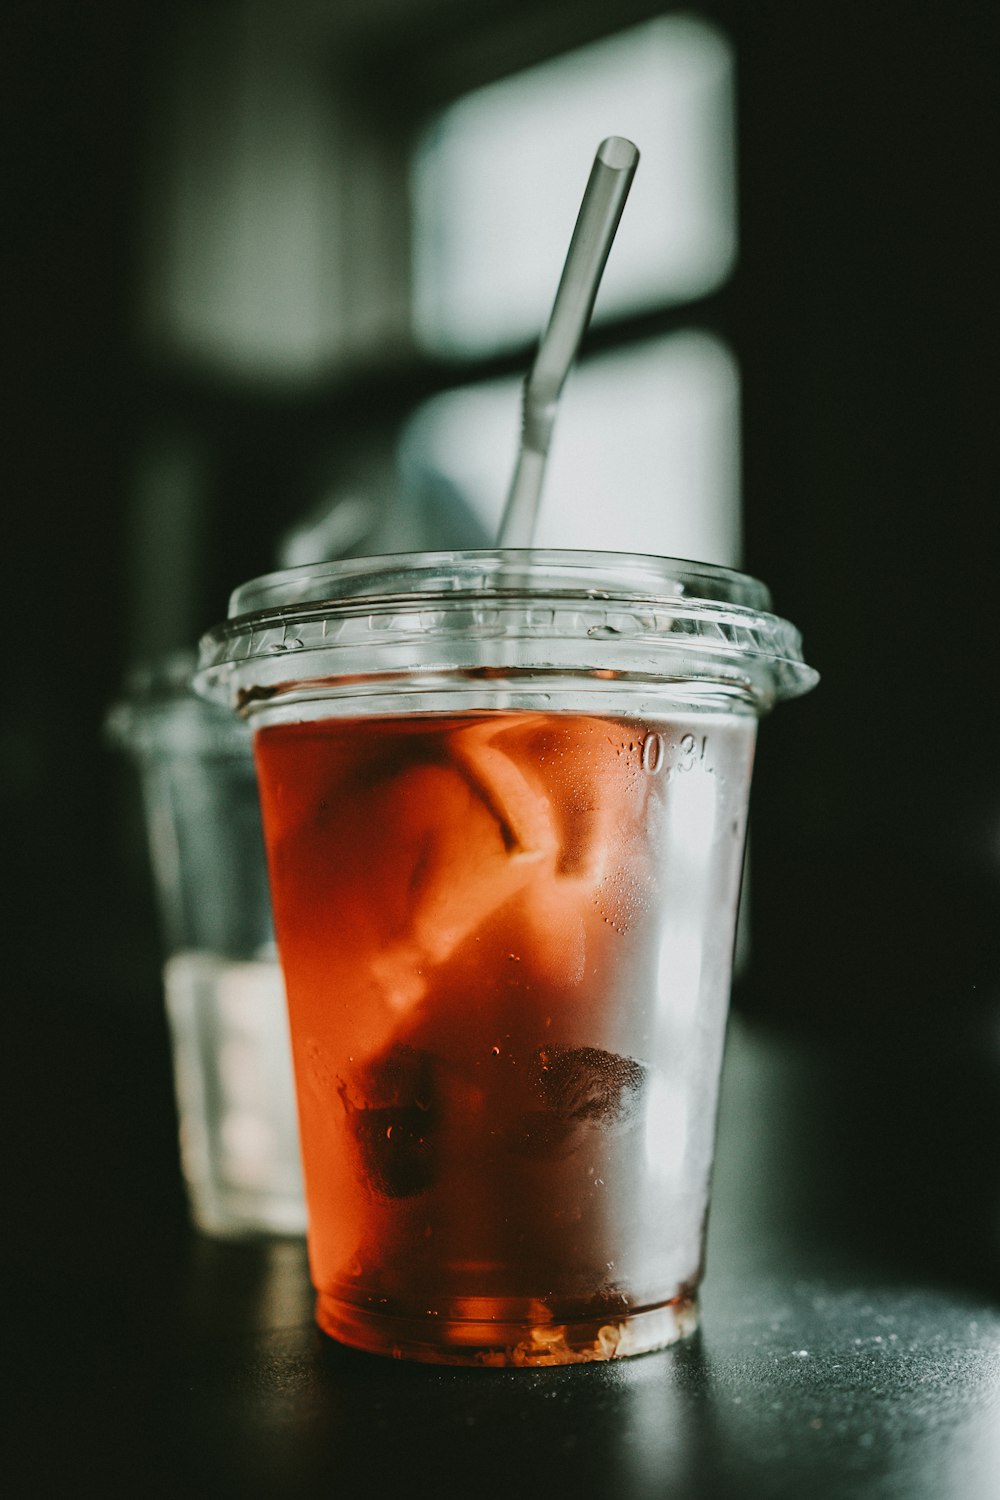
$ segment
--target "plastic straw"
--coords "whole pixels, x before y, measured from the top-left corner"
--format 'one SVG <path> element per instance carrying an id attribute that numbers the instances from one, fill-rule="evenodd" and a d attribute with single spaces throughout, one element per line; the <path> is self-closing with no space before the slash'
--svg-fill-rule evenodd
<path id="1" fill-rule="evenodd" d="M 621 137 L 611 136 L 599 145 L 578 216 L 550 317 L 523 389 L 521 445 L 499 533 L 498 545 L 503 548 L 526 548 L 532 543 L 558 400 L 592 313 L 602 275 L 640 156 L 635 144 Z"/>

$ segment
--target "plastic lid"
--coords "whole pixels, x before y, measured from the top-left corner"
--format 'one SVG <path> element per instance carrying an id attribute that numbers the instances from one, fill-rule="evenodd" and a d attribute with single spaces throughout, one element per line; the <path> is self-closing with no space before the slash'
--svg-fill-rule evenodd
<path id="1" fill-rule="evenodd" d="M 759 711 L 813 687 L 819 675 L 803 661 L 799 631 L 772 612 L 770 594 L 762 583 L 734 570 L 702 563 L 643 555 L 533 549 L 413 554 L 345 560 L 271 573 L 237 588 L 230 599 L 229 619 L 203 637 L 195 687 L 206 696 L 233 706 L 301 691 L 310 683 L 330 694 L 356 679 L 398 678 L 412 673 L 486 673 L 513 677 L 546 673 L 717 683 L 749 693 Z"/>

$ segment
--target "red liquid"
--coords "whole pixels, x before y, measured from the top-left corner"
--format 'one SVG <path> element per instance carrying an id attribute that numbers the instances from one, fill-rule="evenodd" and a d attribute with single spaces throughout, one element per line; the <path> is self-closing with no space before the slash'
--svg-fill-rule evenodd
<path id="1" fill-rule="evenodd" d="M 453 717 L 321 721 L 268 727 L 257 734 L 256 747 L 277 930 L 288 990 L 310 1223 L 310 1255 L 321 1326 L 349 1343 L 429 1359 L 527 1363 L 604 1357 L 676 1338 L 698 1274 L 718 1067 L 754 722 L 707 714 L 655 725 L 579 716 L 494 712 Z M 709 1041 L 691 1043 L 703 1116 L 650 1165 L 651 1112 L 690 1111 L 689 1080 L 672 1085 L 659 1055 L 683 1009 L 664 986 L 663 903 L 672 880 L 686 900 L 693 889 L 713 932 L 693 936 L 726 949 L 712 964 Z M 712 825 L 703 853 L 677 851 L 671 876 L 669 842 L 692 809 Z M 625 1326 L 638 1313 L 657 1325 L 631 1345 Z M 662 1164 L 675 1151 L 674 1180 Z"/>

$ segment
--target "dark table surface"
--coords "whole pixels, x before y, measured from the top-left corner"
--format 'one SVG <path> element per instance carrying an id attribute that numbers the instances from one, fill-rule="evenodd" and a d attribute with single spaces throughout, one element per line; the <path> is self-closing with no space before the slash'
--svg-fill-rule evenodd
<path id="1" fill-rule="evenodd" d="M 987 1023 L 970 1027 L 948 1050 L 891 1039 L 797 1040 L 739 1019 L 730 1030 L 701 1331 L 682 1346 L 612 1365 L 526 1371 L 433 1369 L 366 1356 L 331 1344 L 313 1329 L 304 1246 L 296 1240 L 214 1243 L 188 1229 L 176 1172 L 164 1040 L 152 1065 L 137 1032 L 56 1011 L 61 1040 L 42 1101 L 50 1107 L 25 1156 L 24 1208 L 9 1232 L 16 1265 L 8 1286 L 16 1342 L 7 1364 L 14 1421 L 9 1461 L 23 1476 L 16 1494 L 440 1495 L 461 1484 L 471 1493 L 631 1497 L 888 1497 L 991 1500 L 1000 1492 L 1000 1050 Z"/>

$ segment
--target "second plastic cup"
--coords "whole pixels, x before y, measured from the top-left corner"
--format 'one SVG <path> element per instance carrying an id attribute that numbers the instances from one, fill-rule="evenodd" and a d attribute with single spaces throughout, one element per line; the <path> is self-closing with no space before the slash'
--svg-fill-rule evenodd
<path id="1" fill-rule="evenodd" d="M 261 1233 L 302 1234 L 305 1220 L 284 987 L 274 943 L 250 731 L 233 715 L 199 699 L 190 691 L 191 660 L 176 656 L 132 676 L 126 695 L 108 717 L 112 740 L 130 752 L 140 771 L 151 861 L 160 912 L 164 951 L 164 996 L 172 1044 L 182 1166 L 193 1220 L 208 1235 L 230 1237 Z"/>
<path id="2" fill-rule="evenodd" d="M 278 942 L 288 990 L 319 1326 L 334 1337 L 371 1351 L 436 1362 L 525 1365 L 569 1363 L 637 1353 L 669 1343 L 695 1326 L 756 721 L 777 700 L 813 686 L 795 629 L 772 613 L 764 586 L 732 571 L 667 559 L 534 550 L 357 560 L 271 575 L 236 591 L 227 622 L 202 642 L 200 689 L 245 711 L 253 727 Z"/>

